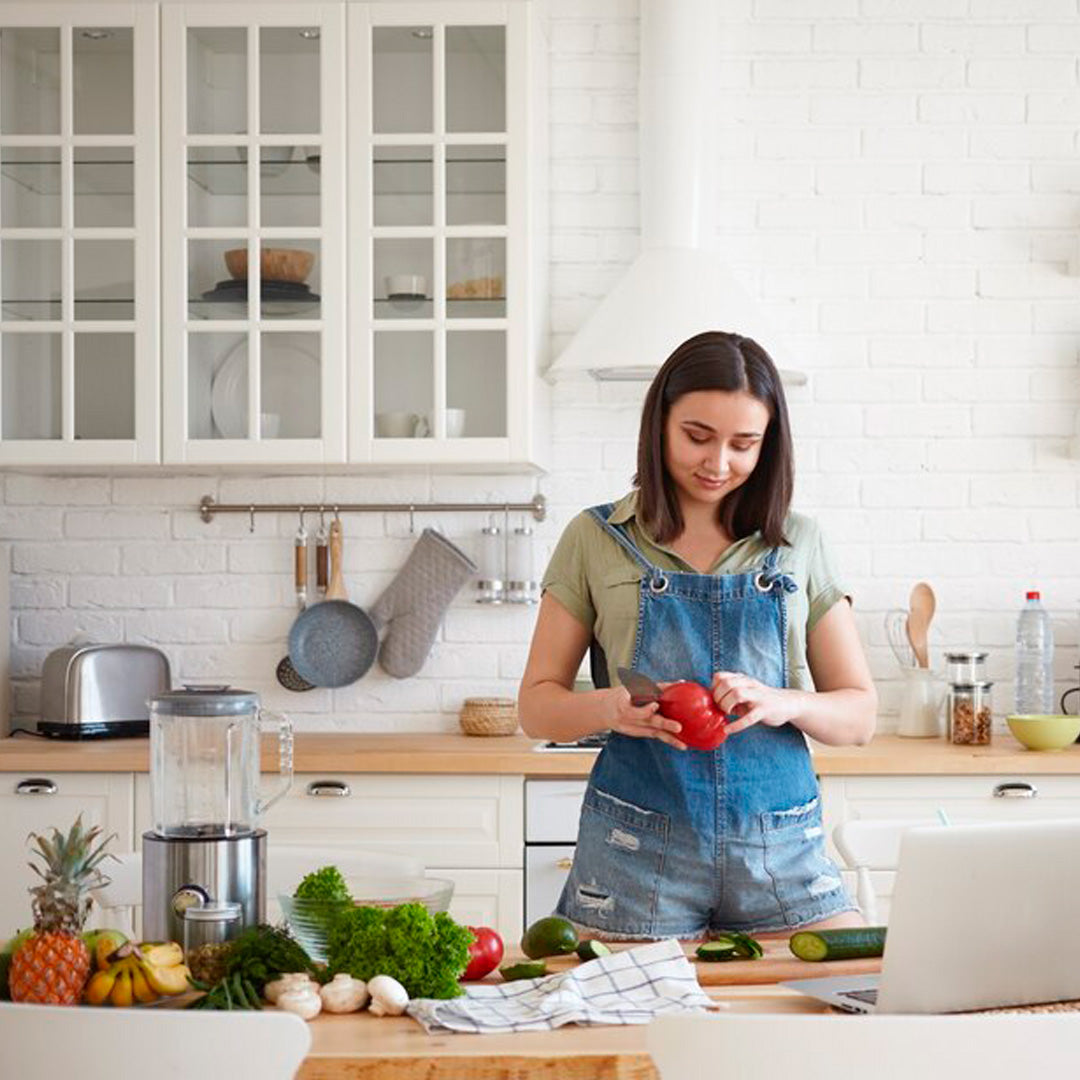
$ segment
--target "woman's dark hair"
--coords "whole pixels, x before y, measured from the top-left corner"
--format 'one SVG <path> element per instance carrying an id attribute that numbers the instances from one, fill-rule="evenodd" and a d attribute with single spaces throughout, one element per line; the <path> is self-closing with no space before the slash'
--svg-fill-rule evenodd
<path id="1" fill-rule="evenodd" d="M 778 370 L 764 349 L 753 340 L 733 333 L 713 331 L 696 335 L 676 348 L 657 373 L 645 397 L 639 436 L 636 473 L 632 481 L 638 488 L 637 512 L 640 523 L 657 542 L 666 543 L 680 536 L 684 526 L 675 486 L 664 464 L 664 441 L 667 418 L 672 404 L 689 391 L 714 390 L 749 393 L 767 407 L 770 417 L 757 464 L 746 481 L 721 501 L 717 521 L 736 540 L 760 531 L 765 543 L 771 547 L 784 543 L 783 527 L 793 493 L 793 456 L 788 413 Z"/>

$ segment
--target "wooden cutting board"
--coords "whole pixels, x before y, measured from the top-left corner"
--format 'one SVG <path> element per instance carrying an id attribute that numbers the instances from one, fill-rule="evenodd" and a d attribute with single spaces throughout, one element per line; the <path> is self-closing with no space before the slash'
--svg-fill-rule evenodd
<path id="1" fill-rule="evenodd" d="M 695 956 L 696 942 L 683 943 L 685 953 L 694 965 L 701 986 L 763 985 L 794 979 L 801 979 L 841 975 L 872 974 L 881 971 L 881 957 L 812 963 L 800 960 L 792 955 L 786 938 L 779 940 L 765 940 L 761 942 L 765 952 L 761 959 L 718 962 L 699 961 Z M 582 963 L 575 954 L 567 956 L 546 958 L 546 964 L 550 972 L 562 971 Z M 514 948 L 503 961 L 503 965 L 525 958 Z M 632 947 L 635 943 L 607 943 L 613 952 Z"/>

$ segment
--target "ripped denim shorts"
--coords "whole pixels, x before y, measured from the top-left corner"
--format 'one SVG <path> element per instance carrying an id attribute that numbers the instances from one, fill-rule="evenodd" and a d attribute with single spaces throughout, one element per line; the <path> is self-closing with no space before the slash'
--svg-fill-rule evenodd
<path id="1" fill-rule="evenodd" d="M 844 889 L 838 869 L 825 851 L 820 802 L 817 798 L 797 806 L 762 812 L 739 820 L 722 814 L 717 827 L 707 831 L 683 818 L 629 802 L 590 785 L 583 805 L 573 865 L 556 911 L 595 936 L 618 939 L 702 938 L 723 928 L 751 932 L 783 931 L 811 924 L 857 908 Z"/>

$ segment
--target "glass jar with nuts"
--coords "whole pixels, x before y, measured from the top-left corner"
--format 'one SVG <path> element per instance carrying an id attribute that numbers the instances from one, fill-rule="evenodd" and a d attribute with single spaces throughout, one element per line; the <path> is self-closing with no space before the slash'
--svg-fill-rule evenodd
<path id="1" fill-rule="evenodd" d="M 991 695 L 992 683 L 988 682 L 973 683 L 954 683 L 950 685 L 946 704 L 949 742 L 960 745 L 985 745 L 991 742 Z"/>

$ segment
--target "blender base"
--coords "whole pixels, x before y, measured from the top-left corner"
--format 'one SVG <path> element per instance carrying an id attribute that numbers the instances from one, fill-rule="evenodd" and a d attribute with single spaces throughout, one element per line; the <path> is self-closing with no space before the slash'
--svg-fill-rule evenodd
<path id="1" fill-rule="evenodd" d="M 176 909 L 184 901 L 197 902 L 204 897 L 214 901 L 229 901 L 241 904 L 242 923 L 245 928 L 266 921 L 265 877 L 266 830 L 258 829 L 239 836 L 192 837 L 162 836 L 153 832 L 143 833 L 142 853 L 143 893 L 142 936 L 145 941 L 183 941 L 183 919 Z"/>

